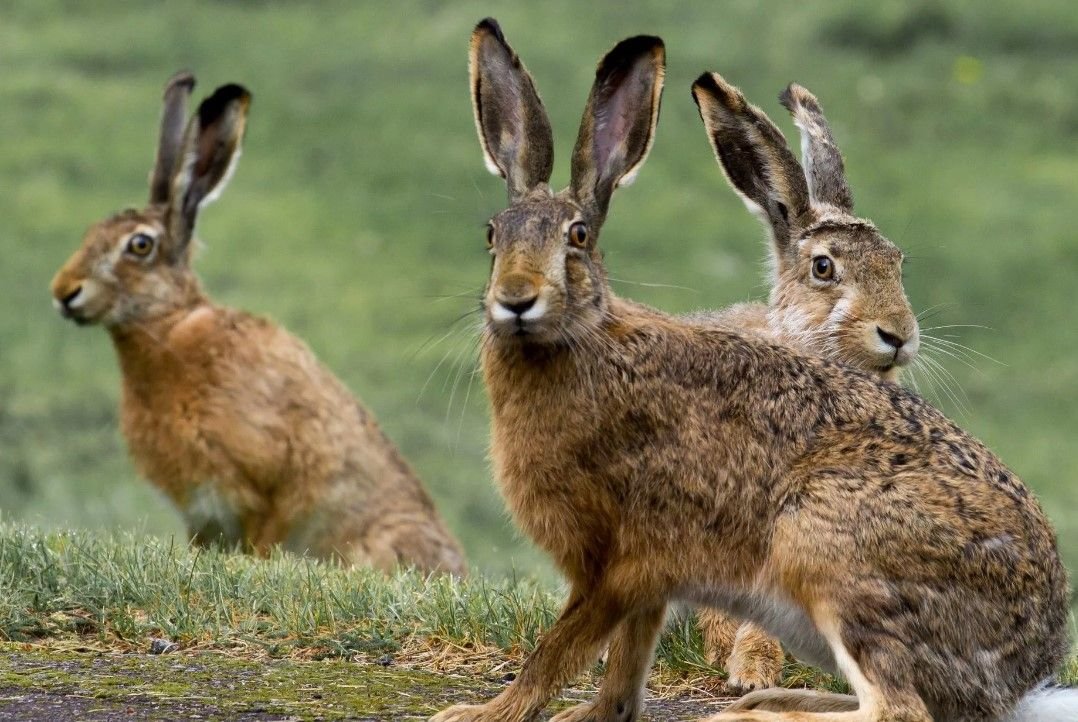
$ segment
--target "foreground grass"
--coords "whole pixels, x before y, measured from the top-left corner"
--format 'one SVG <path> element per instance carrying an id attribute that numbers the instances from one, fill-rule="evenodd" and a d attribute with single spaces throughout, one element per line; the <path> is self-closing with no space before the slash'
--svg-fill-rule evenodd
<path id="1" fill-rule="evenodd" d="M 110 536 L 86 532 L 45 532 L 12 525 L 0 526 L 0 639 L 54 648 L 88 647 L 97 650 L 148 651 L 154 639 L 176 643 L 179 651 L 225 651 L 240 658 L 364 659 L 441 672 L 512 672 L 557 615 L 562 594 L 525 579 L 488 580 L 478 576 L 463 580 L 443 576 L 429 579 L 408 570 L 389 577 L 369 570 L 345 569 L 287 555 L 264 560 L 218 551 L 200 551 L 154 538 L 127 534 Z M 722 689 L 723 674 L 704 661 L 698 630 L 688 617 L 672 621 L 658 649 L 653 689 L 679 691 L 689 688 Z M 811 668 L 792 663 L 787 668 L 786 684 L 841 688 L 841 683 Z"/>
<path id="2" fill-rule="evenodd" d="M 14 525 L 0 525 L 0 638 L 23 649 L 141 652 L 168 650 L 184 653 L 217 652 L 238 660 L 355 660 L 432 672 L 504 676 L 517 670 L 520 661 L 557 615 L 562 594 L 532 581 L 514 578 L 493 582 L 478 576 L 463 580 L 446 577 L 426 578 L 406 570 L 390 577 L 367 570 L 344 569 L 284 554 L 265 560 L 217 551 L 199 551 L 153 538 L 127 534 L 110 536 L 87 532 L 44 532 Z M 693 690 L 724 692 L 723 671 L 711 668 L 703 658 L 699 635 L 690 617 L 672 620 L 660 643 L 651 688 L 659 695 Z M 789 663 L 785 672 L 784 685 L 843 689 L 842 682 L 801 664 Z M 1063 680 L 1078 684 L 1078 659 L 1073 659 L 1064 672 Z M 586 686 L 594 683 L 598 667 L 582 680 Z"/>

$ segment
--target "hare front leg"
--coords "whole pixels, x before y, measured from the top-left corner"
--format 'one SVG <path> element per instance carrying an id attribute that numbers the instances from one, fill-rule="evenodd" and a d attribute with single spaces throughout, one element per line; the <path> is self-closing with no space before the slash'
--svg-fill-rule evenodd
<path id="1" fill-rule="evenodd" d="M 658 604 L 639 609 L 628 616 L 615 632 L 610 645 L 606 670 L 598 695 L 594 700 L 571 708 L 553 717 L 550 722 L 631 722 L 639 717 L 642 710 L 642 693 L 656 643 L 665 619 L 666 604 Z"/>
<path id="2" fill-rule="evenodd" d="M 575 586 L 570 595 L 570 601 L 557 622 L 540 640 L 536 648 L 526 661 L 518 678 L 500 695 L 484 705 L 458 705 L 445 710 L 431 718 L 430 722 L 529 722 L 535 719 L 553 696 L 558 692 L 589 663 L 597 659 L 602 644 L 630 610 L 624 595 L 612 585 L 601 582 L 590 589 L 582 590 Z"/>
<path id="3" fill-rule="evenodd" d="M 728 674 L 727 685 L 732 689 L 746 691 L 774 686 L 780 681 L 784 659 L 781 644 L 752 622 L 738 623 L 718 610 L 707 608 L 698 612 L 698 623 L 703 637 L 706 660 L 711 664 L 724 666 Z"/>
<path id="4" fill-rule="evenodd" d="M 709 664 L 724 667 L 733 650 L 739 623 L 719 610 L 711 607 L 699 609 L 697 616 L 697 620 L 703 639 L 705 657 Z"/>
<path id="5" fill-rule="evenodd" d="M 745 622 L 737 630 L 732 650 L 724 665 L 728 674 L 727 686 L 738 690 L 747 691 L 776 686 L 781 679 L 784 659 L 784 655 L 780 643 L 761 628 L 750 622 Z"/>

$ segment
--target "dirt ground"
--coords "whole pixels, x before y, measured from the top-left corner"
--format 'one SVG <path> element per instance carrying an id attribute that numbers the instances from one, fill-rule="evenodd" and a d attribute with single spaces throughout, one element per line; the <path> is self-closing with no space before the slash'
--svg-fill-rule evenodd
<path id="1" fill-rule="evenodd" d="M 480 701 L 491 696 L 507 683 L 506 679 L 448 676 L 398 667 L 390 661 L 374 662 L 316 661 L 312 662 L 239 660 L 220 654 L 185 655 L 111 654 L 44 651 L 8 651 L 0 659 L 0 722 L 11 720 L 89 721 L 138 720 L 353 720 L 358 721 L 423 720 L 449 704 Z M 649 700 L 645 719 L 660 722 L 691 721 L 718 711 L 731 700 L 707 697 L 682 696 Z M 571 690 L 550 711 L 590 698 L 592 691 Z"/>

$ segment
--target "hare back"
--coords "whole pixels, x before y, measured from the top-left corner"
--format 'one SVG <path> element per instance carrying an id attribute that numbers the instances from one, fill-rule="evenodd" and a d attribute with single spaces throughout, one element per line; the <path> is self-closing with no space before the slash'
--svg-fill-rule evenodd
<path id="1" fill-rule="evenodd" d="M 131 453 L 143 473 L 190 515 L 206 517 L 210 505 L 218 525 L 234 529 L 238 517 L 248 546 L 260 550 L 291 537 L 310 542 L 310 529 L 326 530 L 329 515 L 334 521 L 334 538 L 311 545 L 311 552 L 324 557 L 340 544 L 336 537 L 361 538 L 379 517 L 397 511 L 442 524 L 420 482 L 372 417 L 302 342 L 268 320 L 237 311 L 205 304 L 155 325 L 113 333 L 124 374 L 122 425 Z"/>

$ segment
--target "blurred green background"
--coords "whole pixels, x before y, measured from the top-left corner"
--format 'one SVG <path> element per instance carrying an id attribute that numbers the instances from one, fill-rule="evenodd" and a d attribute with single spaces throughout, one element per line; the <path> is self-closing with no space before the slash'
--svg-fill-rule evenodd
<path id="1" fill-rule="evenodd" d="M 165 536 L 182 531 L 176 513 L 132 468 L 117 429 L 118 371 L 106 333 L 65 324 L 50 307 L 48 279 L 76 246 L 86 225 L 121 207 L 144 203 L 163 83 L 179 67 L 197 72 L 199 96 L 226 81 L 242 81 L 255 93 L 244 158 L 223 198 L 204 213 L 198 231 L 206 246 L 196 265 L 215 300 L 271 316 L 305 339 L 375 413 L 420 472 L 478 569 L 550 574 L 540 554 L 516 535 L 489 478 L 485 398 L 474 371 L 473 327 L 453 320 L 474 307 L 488 268 L 482 223 L 505 204 L 504 185 L 484 171 L 467 93 L 466 45 L 474 22 L 493 13 L 535 76 L 555 126 L 558 152 L 555 183 L 566 182 L 569 152 L 597 58 L 623 36 L 644 32 L 663 35 L 668 47 L 667 89 L 656 145 L 636 184 L 618 192 L 603 236 L 617 291 L 674 312 L 764 297 L 762 231 L 726 186 L 708 146 L 688 88 L 703 69 L 721 70 L 794 137 L 794 128 L 774 99 L 794 79 L 820 96 L 844 152 L 859 210 L 908 252 L 907 287 L 916 310 L 932 309 L 923 324 L 996 360 L 935 357 L 955 379 L 949 391 L 921 375 L 925 395 L 994 448 L 1039 494 L 1058 527 L 1071 569 L 1078 568 L 1078 318 L 1074 312 L 1078 259 L 1074 206 L 1078 190 L 1078 9 L 1073 0 L 1039 0 L 1022 3 L 835 2 L 617 3 L 337 2 L 93 3 L 40 0 L 0 8 L 0 514 L 47 527 L 134 528 Z"/>

